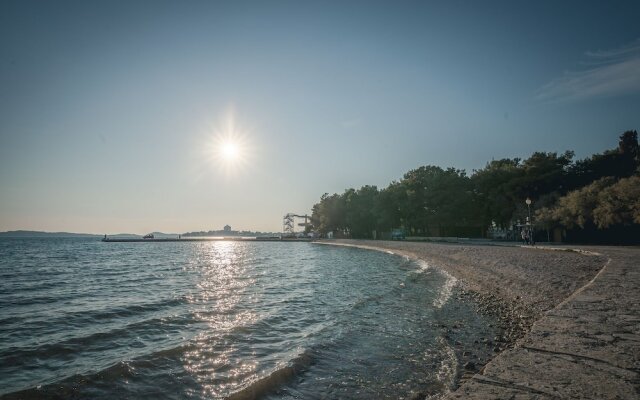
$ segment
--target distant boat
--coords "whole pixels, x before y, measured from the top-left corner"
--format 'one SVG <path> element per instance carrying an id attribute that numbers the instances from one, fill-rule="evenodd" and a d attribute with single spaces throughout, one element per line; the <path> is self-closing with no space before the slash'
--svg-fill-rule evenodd
<path id="1" fill-rule="evenodd" d="M 154 239 L 154 235 L 151 233 L 148 234 L 143 236 L 143 239 Z"/>

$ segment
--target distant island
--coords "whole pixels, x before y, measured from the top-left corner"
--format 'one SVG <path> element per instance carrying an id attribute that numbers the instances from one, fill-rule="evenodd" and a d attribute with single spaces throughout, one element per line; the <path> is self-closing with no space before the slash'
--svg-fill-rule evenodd
<path id="1" fill-rule="evenodd" d="M 47 237 L 68 238 L 96 238 L 101 236 L 99 235 L 83 233 L 59 232 L 46 232 L 42 231 L 20 230 L 16 230 L 12 231 L 0 232 L 0 237 L 15 238 L 43 238 Z"/>
<path id="2" fill-rule="evenodd" d="M 102 238 L 104 235 L 99 234 L 64 232 L 51 232 L 27 230 L 14 230 L 12 231 L 0 232 L 0 237 L 9 238 Z M 108 235 L 113 238 L 139 238 L 143 236 L 141 235 L 126 233 L 119 234 Z M 178 235 L 159 233 L 161 232 L 154 232 L 154 236 L 157 235 L 161 237 L 173 237 Z"/>

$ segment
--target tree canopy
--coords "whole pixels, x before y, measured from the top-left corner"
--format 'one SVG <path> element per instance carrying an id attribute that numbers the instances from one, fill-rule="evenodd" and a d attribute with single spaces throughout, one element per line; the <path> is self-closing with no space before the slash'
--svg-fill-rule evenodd
<path id="1" fill-rule="evenodd" d="M 375 235 L 401 228 L 409 234 L 420 236 L 444 236 L 448 235 L 483 236 L 491 225 L 506 228 L 526 219 L 527 209 L 524 200 L 530 197 L 537 227 L 579 229 L 591 226 L 604 229 L 614 226 L 640 224 L 640 154 L 636 131 L 626 131 L 620 136 L 617 147 L 574 162 L 574 152 L 534 152 L 528 159 L 510 158 L 492 160 L 468 177 L 465 170 L 428 165 L 408 171 L 399 181 L 393 181 L 384 189 L 366 185 L 358 189 L 348 188 L 341 194 L 324 194 L 313 207 L 312 222 L 315 229 L 323 234 L 330 232 L 358 238 L 370 238 Z"/>

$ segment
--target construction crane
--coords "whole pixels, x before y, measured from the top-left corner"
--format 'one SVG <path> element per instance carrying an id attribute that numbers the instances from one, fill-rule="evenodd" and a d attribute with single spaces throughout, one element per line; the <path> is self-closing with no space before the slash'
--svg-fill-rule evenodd
<path id="1" fill-rule="evenodd" d="M 283 218 L 283 232 L 284 236 L 295 236 L 295 225 L 296 219 L 304 219 L 304 222 L 297 223 L 297 226 L 304 227 L 306 230 L 306 227 L 311 225 L 309 221 L 310 221 L 310 216 L 306 215 L 300 215 L 293 213 L 287 213 Z"/>

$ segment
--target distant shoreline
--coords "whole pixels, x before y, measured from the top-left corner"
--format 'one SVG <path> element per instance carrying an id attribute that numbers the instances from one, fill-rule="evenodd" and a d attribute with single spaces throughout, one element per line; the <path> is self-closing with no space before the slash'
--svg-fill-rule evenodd
<path id="1" fill-rule="evenodd" d="M 208 232 L 197 232 L 175 233 L 152 232 L 156 239 L 176 239 L 180 237 L 186 238 L 232 237 L 270 237 L 277 236 L 277 233 L 244 231 L 233 231 L 229 232 L 221 231 L 212 231 Z M 61 232 L 53 232 L 26 230 L 14 230 L 10 231 L 0 232 L 0 238 L 94 238 L 99 239 L 104 237 L 104 233 L 99 234 L 87 233 Z M 116 234 L 107 234 L 108 237 L 114 239 L 142 239 L 144 235 L 131 233 L 118 233 Z"/>

